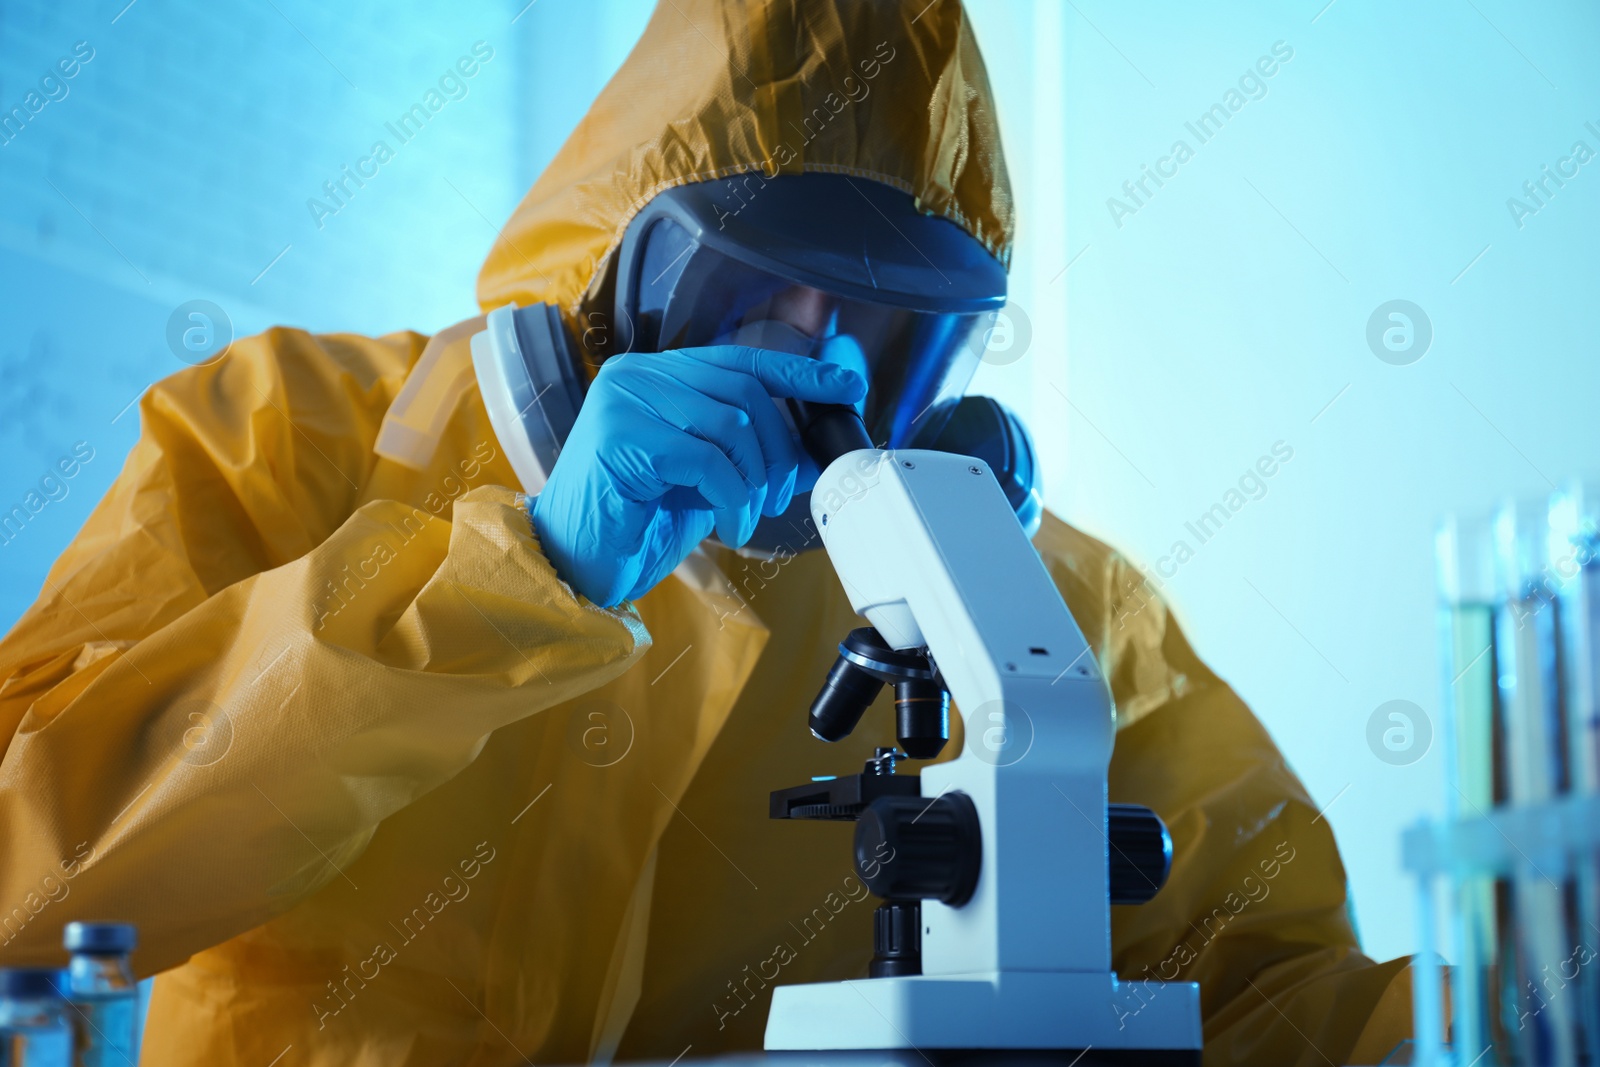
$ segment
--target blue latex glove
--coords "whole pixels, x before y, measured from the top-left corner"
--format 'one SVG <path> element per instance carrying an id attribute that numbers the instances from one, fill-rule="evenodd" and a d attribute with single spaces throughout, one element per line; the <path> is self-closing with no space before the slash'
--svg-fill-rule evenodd
<path id="1" fill-rule="evenodd" d="M 714 529 L 722 542 L 737 548 L 749 539 L 761 514 L 781 515 L 793 496 L 802 451 L 773 398 L 793 397 L 813 402 L 854 404 L 866 395 L 867 384 L 859 374 L 826 362 L 781 352 L 730 345 L 652 353 L 630 353 L 607 360 L 590 386 L 571 433 L 545 486 L 532 503 L 532 520 L 543 549 L 560 576 L 591 601 L 605 607 L 642 595 L 672 571 Z"/>

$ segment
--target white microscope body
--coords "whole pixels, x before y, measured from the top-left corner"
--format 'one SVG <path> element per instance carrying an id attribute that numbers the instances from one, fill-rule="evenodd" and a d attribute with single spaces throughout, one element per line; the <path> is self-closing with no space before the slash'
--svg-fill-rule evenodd
<path id="1" fill-rule="evenodd" d="M 964 750 L 956 759 L 922 769 L 922 796 L 965 793 L 975 805 L 981 830 L 981 865 L 972 898 L 961 907 L 922 901 L 922 974 L 776 987 L 765 1035 L 766 1050 L 1009 1049 L 1154 1052 L 1150 1060 L 1198 1063 L 1201 1035 L 1198 986 L 1184 982 L 1121 981 L 1111 970 L 1108 892 L 1107 771 L 1115 731 L 1111 697 L 1093 654 L 987 466 L 974 458 L 938 452 L 861 450 L 844 454 L 827 467 L 812 493 L 812 517 L 853 606 L 896 650 L 926 647 L 964 721 Z"/>

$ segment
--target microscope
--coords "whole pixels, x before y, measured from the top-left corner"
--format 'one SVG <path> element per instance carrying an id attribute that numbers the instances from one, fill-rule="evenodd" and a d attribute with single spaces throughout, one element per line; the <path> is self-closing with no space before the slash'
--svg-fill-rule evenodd
<path id="1" fill-rule="evenodd" d="M 771 794 L 771 817 L 854 822 L 855 871 L 882 903 L 874 914 L 874 957 L 865 979 L 776 987 L 763 1042 L 768 1050 L 914 1050 L 934 1062 L 1028 1062 L 1200 1064 L 1199 987 L 1189 982 L 1123 981 L 1111 969 L 1109 904 L 1139 904 L 1155 896 L 1170 869 L 1171 839 L 1158 817 L 1146 807 L 1107 804 L 1107 769 L 1115 733 L 1111 694 L 1090 649 L 987 465 L 972 457 L 934 451 L 876 449 L 852 408 L 789 402 L 802 441 L 822 472 L 810 498 L 814 523 L 853 608 L 870 624 L 849 633 L 810 711 L 809 726 L 825 742 L 848 736 L 885 685 L 894 687 L 898 748 L 880 748 L 858 774 L 821 778 Z M 950 698 L 964 717 L 964 745 L 959 757 L 912 774 L 897 772 L 902 759 L 932 759 L 947 743 Z"/>

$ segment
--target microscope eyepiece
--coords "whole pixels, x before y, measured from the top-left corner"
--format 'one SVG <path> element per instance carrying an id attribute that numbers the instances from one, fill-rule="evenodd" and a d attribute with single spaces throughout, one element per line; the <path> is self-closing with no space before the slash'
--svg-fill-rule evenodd
<path id="1" fill-rule="evenodd" d="M 820 470 L 824 470 L 838 457 L 853 451 L 871 449 L 875 447 L 861 417 L 853 407 L 846 405 L 816 403 L 791 398 L 788 403 L 803 445 Z"/>

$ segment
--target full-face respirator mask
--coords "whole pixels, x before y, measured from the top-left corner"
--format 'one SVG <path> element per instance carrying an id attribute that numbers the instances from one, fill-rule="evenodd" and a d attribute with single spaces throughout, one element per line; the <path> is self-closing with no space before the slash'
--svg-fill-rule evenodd
<path id="1" fill-rule="evenodd" d="M 1031 436 L 1018 418 L 992 398 L 964 395 L 1006 299 L 1006 270 L 983 246 L 955 222 L 918 212 L 912 197 L 885 183 L 838 174 L 803 174 L 767 178 L 754 174 L 681 186 L 658 194 L 631 220 L 616 254 L 612 313 L 593 313 L 575 338 L 553 305 L 498 308 L 471 342 L 472 362 L 490 421 L 526 493 L 541 490 L 576 419 L 593 365 L 626 353 L 729 344 L 768 348 L 841 364 L 861 374 L 870 386 L 858 409 L 874 443 L 883 448 L 925 448 L 978 456 L 993 470 L 1023 525 L 1032 533 L 1043 516 Z M 784 515 L 763 518 L 747 547 L 757 551 L 817 545 L 809 524 L 808 494 L 799 492 Z"/>

